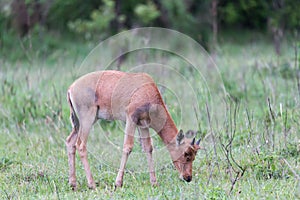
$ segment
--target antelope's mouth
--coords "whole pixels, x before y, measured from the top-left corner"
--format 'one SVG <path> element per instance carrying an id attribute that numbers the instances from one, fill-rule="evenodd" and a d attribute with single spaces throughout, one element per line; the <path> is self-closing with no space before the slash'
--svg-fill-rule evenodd
<path id="1" fill-rule="evenodd" d="M 183 181 L 190 182 L 192 181 L 192 176 L 185 176 L 181 175 L 180 174 L 179 179 Z"/>
<path id="2" fill-rule="evenodd" d="M 192 180 L 192 176 L 185 176 L 187 177 L 183 177 L 183 178 L 186 182 L 190 182 Z"/>

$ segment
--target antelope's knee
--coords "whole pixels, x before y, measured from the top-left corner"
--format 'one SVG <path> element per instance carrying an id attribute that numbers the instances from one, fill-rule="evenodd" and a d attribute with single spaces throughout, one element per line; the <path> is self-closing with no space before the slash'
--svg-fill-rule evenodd
<path id="1" fill-rule="evenodd" d="M 70 143 L 67 141 L 65 142 L 66 148 L 68 153 L 74 154 L 76 151 L 76 146 L 75 145 Z"/>
<path id="2" fill-rule="evenodd" d="M 124 148 L 123 146 L 123 153 L 127 154 L 128 156 L 132 151 L 133 147 L 129 146 L 125 146 Z"/>
<path id="3" fill-rule="evenodd" d="M 150 155 L 153 151 L 153 146 L 151 145 L 144 147 L 144 152 L 146 153 L 150 153 Z"/>
<path id="4" fill-rule="evenodd" d="M 141 137 L 143 151 L 146 153 L 152 153 L 153 151 L 153 147 L 151 139 L 149 141 L 149 138 L 144 139 L 142 138 Z"/>
<path id="5" fill-rule="evenodd" d="M 71 154 L 75 154 L 76 150 L 76 146 L 74 145 L 67 145 L 67 152 Z"/>
<path id="6" fill-rule="evenodd" d="M 81 146 L 77 147 L 80 157 L 82 158 L 87 156 L 87 152 L 86 147 L 85 145 L 79 145 Z"/>

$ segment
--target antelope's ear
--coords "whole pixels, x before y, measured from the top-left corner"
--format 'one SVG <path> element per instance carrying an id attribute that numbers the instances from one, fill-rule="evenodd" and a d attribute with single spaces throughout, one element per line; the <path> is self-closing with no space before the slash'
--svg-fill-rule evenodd
<path id="1" fill-rule="evenodd" d="M 177 146 L 181 145 L 184 141 L 184 135 L 182 130 L 181 129 L 177 135 L 176 140 L 176 142 Z"/>
<path id="2" fill-rule="evenodd" d="M 198 150 L 196 151 L 201 150 L 205 150 L 205 148 L 201 146 L 197 145 L 194 145 L 195 150 Z"/>

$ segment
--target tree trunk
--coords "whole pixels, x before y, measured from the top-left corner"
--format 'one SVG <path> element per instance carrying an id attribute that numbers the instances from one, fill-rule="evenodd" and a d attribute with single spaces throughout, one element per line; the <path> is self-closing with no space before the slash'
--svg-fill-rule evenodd
<path id="1" fill-rule="evenodd" d="M 270 25 L 269 27 L 271 30 L 272 35 L 273 39 L 274 48 L 277 55 L 281 55 L 281 45 L 284 33 L 284 24 L 285 18 L 284 20 L 284 15 L 280 14 L 285 8 L 285 4 L 284 0 L 273 0 L 272 5 L 271 7 L 274 13 L 274 15 L 269 21 Z M 279 12 L 279 17 L 273 17 L 278 15 Z"/>
<path id="2" fill-rule="evenodd" d="M 162 27 L 167 28 L 171 27 L 171 22 L 168 16 L 168 12 L 163 6 L 161 2 L 162 1 L 157 0 L 153 0 L 153 2 L 157 8 L 160 12 L 160 16 L 158 18 L 158 25 Z"/>
<path id="3" fill-rule="evenodd" d="M 44 26 L 47 15 L 53 1 L 51 0 L 43 2 L 41 2 L 37 0 L 32 1 L 28 3 L 27 4 L 25 0 L 13 0 L 12 4 L 11 5 L 13 21 L 14 25 L 18 32 L 22 37 L 28 34 L 29 30 L 34 27 L 35 24 L 39 24 L 42 26 Z"/>
<path id="4" fill-rule="evenodd" d="M 213 58 L 214 60 L 216 56 L 217 44 L 218 28 L 218 22 L 217 18 L 218 10 L 217 12 L 218 6 L 218 0 L 212 0 L 212 6 L 211 10 L 212 18 L 212 29 L 213 33 L 212 46 L 212 52 Z"/>
<path id="5" fill-rule="evenodd" d="M 115 18 L 111 21 L 110 25 L 111 31 L 113 34 L 117 33 L 122 29 L 123 25 L 124 24 L 120 23 L 119 19 L 121 14 L 120 7 L 121 9 L 121 1 L 119 0 L 115 0 L 115 5 L 114 10 L 115 14 Z"/>

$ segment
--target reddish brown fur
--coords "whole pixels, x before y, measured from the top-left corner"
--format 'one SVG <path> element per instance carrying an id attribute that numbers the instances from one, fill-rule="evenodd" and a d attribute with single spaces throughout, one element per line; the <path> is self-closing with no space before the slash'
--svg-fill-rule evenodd
<path id="1" fill-rule="evenodd" d="M 149 132 L 149 128 L 153 129 L 159 134 L 170 153 L 172 159 L 182 178 L 187 181 L 190 181 L 192 177 L 192 162 L 194 161 L 196 153 L 199 148 L 199 145 L 191 145 L 187 142 L 181 141 L 181 144 L 176 144 L 176 138 L 178 131 L 168 111 L 154 82 L 150 76 L 144 73 L 128 73 L 117 71 L 100 71 L 88 74 L 75 81 L 70 87 L 68 91 L 68 97 L 71 113 L 71 121 L 73 125 L 73 129 L 66 142 L 68 152 L 69 168 L 69 183 L 76 190 L 75 161 L 75 151 L 78 150 L 87 176 L 88 184 L 90 188 L 95 188 L 95 183 L 92 176 L 87 159 L 86 143 L 90 129 L 94 122 L 99 118 L 109 120 L 121 120 L 126 122 L 122 159 L 118 175 L 116 181 L 116 186 L 122 186 L 125 166 L 129 155 L 133 146 L 135 129 L 139 127 L 143 150 L 147 153 L 150 175 L 150 181 L 155 186 L 156 180 L 152 156 L 152 144 Z"/>

